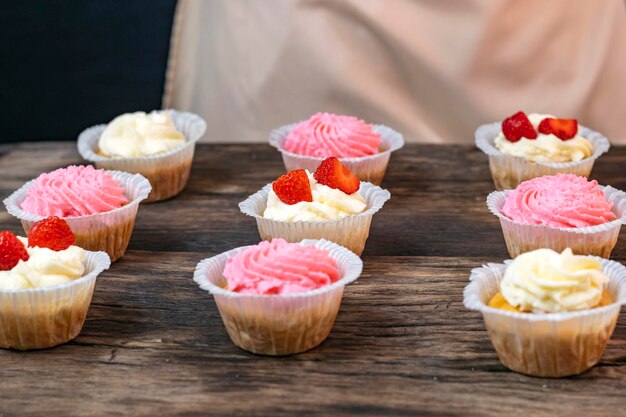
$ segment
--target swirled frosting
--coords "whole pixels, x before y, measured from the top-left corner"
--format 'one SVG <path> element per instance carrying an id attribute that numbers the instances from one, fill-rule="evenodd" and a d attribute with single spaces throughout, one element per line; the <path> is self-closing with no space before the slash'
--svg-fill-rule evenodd
<path id="1" fill-rule="evenodd" d="M 334 259 L 326 251 L 310 245 L 304 246 L 297 243 L 289 243 L 282 239 L 272 239 L 271 242 L 264 241 L 247 249 L 228 259 L 223 274 L 227 281 L 227 289 L 234 292 L 249 294 L 276 295 L 296 293 L 312 290 L 328 285 L 338 280 L 340 275 L 338 267 Z"/>
<path id="2" fill-rule="evenodd" d="M 0 289 L 23 289 L 47 287 L 66 283 L 83 276 L 85 271 L 85 264 L 86 253 L 82 248 L 75 246 L 71 246 L 64 250 L 56 251 L 47 248 L 33 247 L 28 247 L 27 239 L 20 237 L 19 238 L 24 244 L 29 255 L 29 259 L 26 261 L 20 260 L 16 266 L 8 271 L 0 271 Z"/>
<path id="3" fill-rule="evenodd" d="M 99 138 L 98 147 L 101 154 L 115 158 L 135 158 L 156 155 L 175 149 L 185 144 L 185 136 L 176 129 L 171 115 L 164 112 L 154 111 L 148 114 L 141 112 L 129 113 L 118 116 L 109 123 Z"/>
<path id="4" fill-rule="evenodd" d="M 538 132 L 538 125 L 543 119 L 554 116 L 533 113 L 528 115 L 528 118 L 538 134 L 536 139 L 521 138 L 518 142 L 510 142 L 501 131 L 494 141 L 494 146 L 502 152 L 514 156 L 522 157 L 531 162 L 567 162 L 578 161 L 593 155 L 593 145 L 586 139 L 578 134 L 573 138 L 566 140 L 562 140 L 552 134 L 544 134 Z"/>
<path id="5" fill-rule="evenodd" d="M 46 217 L 53 216 L 64 218 L 81 216 L 111 211 L 129 202 L 124 189 L 117 180 L 103 170 L 98 170 L 90 166 L 70 166 L 66 168 L 58 169 L 52 172 L 41 174 L 27 192 L 27 196 L 21 204 L 21 208 L 29 213 Z"/>
<path id="6" fill-rule="evenodd" d="M 346 116 L 327 113 L 318 113 L 294 127 L 285 140 L 284 149 L 290 152 L 301 155 L 324 158 L 333 156 L 339 158 L 362 157 L 378 153 L 381 142 L 381 135 L 373 131 L 373 126 L 353 116 Z"/>
<path id="7" fill-rule="evenodd" d="M 603 273 L 601 263 L 592 257 L 576 255 L 568 248 L 560 254 L 550 249 L 540 249 L 522 254 L 509 264 L 500 285 L 502 295 L 509 304 L 525 312 L 563 312 L 589 309 L 598 305 L 602 298 L 603 287 L 609 278 Z"/>
<path id="8" fill-rule="evenodd" d="M 292 205 L 286 204 L 280 200 L 273 189 L 269 191 L 267 205 L 262 217 L 274 220 L 291 222 L 300 221 L 324 221 L 335 220 L 346 216 L 363 212 L 367 207 L 365 201 L 358 191 L 352 194 L 347 194 L 338 189 L 331 188 L 325 185 L 318 183 L 313 176 L 307 171 L 311 186 L 312 202 L 303 201 Z"/>
<path id="9" fill-rule="evenodd" d="M 611 211 L 612 203 L 607 201 L 604 191 L 599 188 L 596 180 L 589 181 L 585 178 L 570 174 L 557 174 L 550 176 L 544 176 L 522 182 L 515 190 L 508 195 L 501 211 L 504 215 L 513 220 L 521 223 L 543 225 L 558 227 L 574 228 L 592 226 L 605 223 L 614 220 L 617 216 Z"/>

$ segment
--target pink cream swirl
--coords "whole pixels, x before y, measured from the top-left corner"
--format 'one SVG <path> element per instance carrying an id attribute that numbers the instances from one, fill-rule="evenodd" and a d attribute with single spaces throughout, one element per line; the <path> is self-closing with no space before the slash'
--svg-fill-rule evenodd
<path id="1" fill-rule="evenodd" d="M 539 177 L 522 182 L 507 198 L 501 212 L 509 218 L 520 223 L 529 224 L 546 225 L 555 227 L 576 228 L 598 225 L 614 220 L 617 216 L 611 211 L 612 203 L 607 201 L 604 191 L 599 188 L 596 180 L 589 181 L 585 178 L 570 174 L 558 174 L 556 175 Z"/>
<path id="2" fill-rule="evenodd" d="M 129 202 L 124 189 L 117 180 L 103 170 L 98 170 L 90 166 L 69 166 L 39 176 L 28 190 L 26 199 L 21 203 L 21 208 L 28 213 L 43 216 L 57 216 L 62 218 L 82 216 L 111 211 Z"/>
<path id="3" fill-rule="evenodd" d="M 378 153 L 381 142 L 381 135 L 373 131 L 373 126 L 353 116 L 346 116 L 327 113 L 317 113 L 294 127 L 285 140 L 284 150 L 300 155 L 324 158 L 332 156 L 340 158 L 361 157 Z"/>
<path id="4" fill-rule="evenodd" d="M 278 295 L 296 293 L 313 290 L 331 284 L 339 279 L 339 270 L 335 261 L 326 251 L 310 246 L 303 246 L 297 243 L 289 243 L 282 239 L 272 239 L 272 242 L 264 241 L 243 251 L 228 259 L 223 274 L 227 281 L 228 290 L 245 294 Z"/>

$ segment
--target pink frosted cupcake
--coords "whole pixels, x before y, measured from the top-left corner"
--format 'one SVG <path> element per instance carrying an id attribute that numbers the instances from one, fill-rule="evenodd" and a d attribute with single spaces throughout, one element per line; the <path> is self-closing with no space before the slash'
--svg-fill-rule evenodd
<path id="1" fill-rule="evenodd" d="M 569 247 L 577 254 L 596 255 L 608 258 L 617 241 L 621 225 L 626 221 L 626 194 L 610 187 L 600 187 L 597 182 L 570 174 L 559 174 L 551 176 L 544 176 L 522 182 L 516 189 L 491 193 L 486 201 L 492 213 L 499 217 L 509 253 L 513 258 L 522 253 L 536 249 L 545 248 L 561 251 Z"/>
<path id="2" fill-rule="evenodd" d="M 391 152 L 401 148 L 405 142 L 398 132 L 381 125 L 371 125 L 353 116 L 346 116 L 327 113 L 317 113 L 305 121 L 295 124 L 288 125 L 275 130 L 270 135 L 270 144 L 281 151 L 287 171 L 303 168 L 313 172 L 325 158 L 333 156 L 337 158 L 362 180 L 378 185 L 382 182 Z"/>
<path id="3" fill-rule="evenodd" d="M 339 245 L 323 240 L 308 240 L 297 243 L 289 243 L 282 239 L 275 239 L 270 242 L 265 241 L 256 245 L 238 248 L 199 262 L 193 280 L 214 296 L 226 329 L 233 343 L 245 350 L 255 353 L 271 355 L 286 355 L 306 351 L 322 343 L 330 332 L 339 309 L 345 285 L 357 279 L 362 269 L 362 262 L 356 255 Z"/>
<path id="4" fill-rule="evenodd" d="M 133 228 L 139 203 L 147 197 L 151 189 L 150 184 L 143 176 L 114 171 L 97 170 L 90 166 L 72 166 L 41 174 L 38 178 L 27 183 L 4 201 L 8 212 L 18 218 L 27 233 L 33 223 L 47 217 L 56 216 L 66 220 L 76 237 L 77 245 L 88 250 L 107 252 L 113 262 L 118 259 L 125 253 Z"/>

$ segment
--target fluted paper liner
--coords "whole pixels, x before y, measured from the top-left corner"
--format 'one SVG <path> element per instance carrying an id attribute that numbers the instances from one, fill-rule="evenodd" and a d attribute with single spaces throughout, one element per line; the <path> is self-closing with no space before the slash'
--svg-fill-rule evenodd
<path id="1" fill-rule="evenodd" d="M 501 212 L 507 197 L 513 190 L 499 191 L 493 191 L 487 198 L 487 205 L 490 211 L 499 218 L 509 255 L 513 258 L 522 253 L 541 248 L 548 248 L 561 252 L 566 248 L 571 248 L 574 253 L 582 255 L 594 255 L 609 258 L 611 253 L 617 242 L 621 225 L 626 223 L 626 193 L 609 186 L 599 186 L 605 193 L 607 200 L 613 203 L 612 211 L 617 216 L 615 220 L 595 226 L 575 228 L 554 227 L 545 225 L 525 224 L 511 220 Z"/>
<path id="2" fill-rule="evenodd" d="M 204 134 L 206 130 L 206 124 L 204 120 L 195 114 L 170 110 L 163 110 L 172 116 L 176 128 L 185 136 L 186 142 L 183 146 L 161 154 L 139 158 L 111 158 L 98 154 L 98 141 L 107 124 L 102 124 L 91 127 L 83 131 L 78 138 L 78 151 L 84 159 L 95 164 L 97 168 L 109 169 L 141 174 L 147 178 L 152 186 L 152 192 L 145 202 L 155 202 L 170 198 L 181 192 L 186 186 L 189 176 L 196 143 Z"/>
<path id="3" fill-rule="evenodd" d="M 282 238 L 290 242 L 298 242 L 304 239 L 325 239 L 336 243 L 349 249 L 358 255 L 363 252 L 370 228 L 373 215 L 381 209 L 385 203 L 391 196 L 388 191 L 369 183 L 362 182 L 358 192 L 365 200 L 367 207 L 364 212 L 329 221 L 301 221 L 291 222 L 267 219 L 262 216 L 266 208 L 268 196 L 273 184 L 268 184 L 262 189 L 238 205 L 243 213 L 256 219 L 261 240 L 270 240 L 274 238 Z"/>
<path id="4" fill-rule="evenodd" d="M 338 158 L 342 164 L 357 176 L 360 180 L 379 185 L 382 181 L 392 152 L 398 150 L 404 146 L 404 140 L 402 135 L 398 132 L 384 125 L 374 125 L 373 131 L 381 135 L 381 139 L 380 152 L 374 155 L 352 158 Z M 270 133 L 269 140 L 270 145 L 278 149 L 281 153 L 287 171 L 298 169 L 306 169 L 313 173 L 325 158 L 300 155 L 286 151 L 284 147 L 285 140 L 291 131 L 298 123 L 293 123 L 281 127 L 274 130 Z"/>
<path id="5" fill-rule="evenodd" d="M 57 286 L 16 290 L 0 290 L 0 348 L 7 348 L 24 350 L 49 348 L 66 342 L 77 337 L 81 330 L 88 312 L 97 276 L 103 271 L 109 268 L 110 262 L 108 255 L 103 252 L 87 252 L 85 263 L 85 276 Z"/>
<path id="6" fill-rule="evenodd" d="M 341 303 L 344 287 L 358 278 L 362 270 L 362 262 L 358 256 L 337 244 L 323 240 L 303 240 L 300 244 L 311 245 L 328 251 L 330 256 L 336 261 L 340 271 L 340 279 L 332 284 L 310 291 L 284 295 L 267 295 L 245 294 L 228 291 L 223 272 L 227 259 L 250 247 L 240 247 L 201 261 L 197 266 L 194 275 L 194 280 L 200 287 L 213 295 L 228 334 L 234 344 L 249 352 L 267 355 L 289 355 L 309 350 L 323 342 L 331 331 Z"/>
<path id="7" fill-rule="evenodd" d="M 151 187 L 147 179 L 140 175 L 116 171 L 106 171 L 123 186 L 129 202 L 121 207 L 107 212 L 77 217 L 68 217 L 64 219 L 68 224 L 76 237 L 76 245 L 87 250 L 107 252 L 113 263 L 124 255 L 132 233 L 139 205 L 150 193 Z M 45 217 L 25 212 L 20 206 L 27 196 L 28 189 L 34 184 L 35 180 L 31 180 L 4 200 L 7 211 L 21 221 L 24 230 L 27 234 L 34 223 L 44 219 Z"/>
<path id="8" fill-rule="evenodd" d="M 579 134 L 590 142 L 594 148 L 591 156 L 579 161 L 559 163 L 530 162 L 523 158 L 503 153 L 495 147 L 494 140 L 501 131 L 501 122 L 481 125 L 475 132 L 476 146 L 488 155 L 490 168 L 494 183 L 497 190 L 513 189 L 522 182 L 526 180 L 547 175 L 553 175 L 559 173 L 569 173 L 588 178 L 591 173 L 595 160 L 610 149 L 610 143 L 605 136 L 584 126 L 579 126 Z"/>
<path id="9" fill-rule="evenodd" d="M 468 309 L 481 311 L 490 337 L 501 362 L 511 370 L 529 375 L 543 377 L 562 377 L 581 373 L 595 365 L 603 354 L 606 344 L 613 332 L 621 307 L 626 301 L 626 268 L 619 263 L 596 257 L 602 264 L 603 272 L 611 279 L 605 289 L 614 301 L 609 305 L 582 311 L 562 313 L 520 313 L 489 307 L 488 302 L 499 290 L 500 284 L 509 261 L 504 264 L 491 264 L 472 270 L 469 283 L 464 291 L 464 304 Z"/>

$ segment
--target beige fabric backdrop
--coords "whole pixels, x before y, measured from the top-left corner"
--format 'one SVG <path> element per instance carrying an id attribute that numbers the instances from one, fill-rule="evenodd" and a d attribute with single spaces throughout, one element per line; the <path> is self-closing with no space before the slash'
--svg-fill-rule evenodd
<path id="1" fill-rule="evenodd" d="M 163 106 L 198 112 L 208 121 L 207 141 L 265 141 L 271 128 L 306 118 L 318 110 L 355 115 L 369 122 L 387 124 L 404 133 L 407 141 L 471 143 L 478 124 L 501 119 L 519 109 L 550 113 L 564 117 L 577 117 L 581 123 L 605 133 L 612 141 L 626 143 L 626 16 L 624 0 L 291 0 L 179 0 Z"/>

